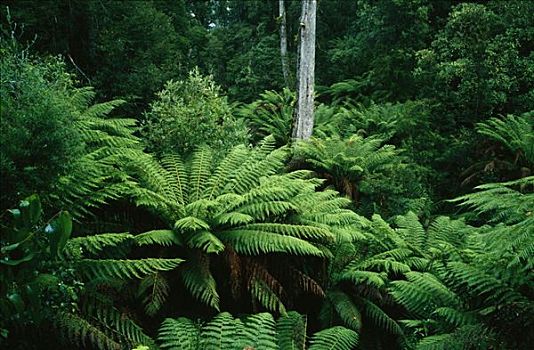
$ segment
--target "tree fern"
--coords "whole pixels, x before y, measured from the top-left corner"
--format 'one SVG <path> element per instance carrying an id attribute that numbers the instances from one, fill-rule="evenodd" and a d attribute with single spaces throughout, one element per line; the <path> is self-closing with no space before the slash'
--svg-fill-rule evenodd
<path id="1" fill-rule="evenodd" d="M 111 200 L 119 198 L 125 194 L 129 186 L 122 173 L 116 169 L 114 158 L 125 151 L 142 153 L 139 138 L 133 135 L 136 130 L 136 121 L 132 119 L 116 118 L 107 118 L 108 114 L 125 101 L 116 100 L 90 105 L 96 94 L 89 88 L 78 89 L 73 98 L 78 106 L 74 116 L 74 123 L 85 145 L 85 152 L 79 160 L 73 165 L 70 173 L 62 177 L 53 192 L 52 198 L 59 201 L 63 207 L 69 208 L 76 218 L 91 214 L 91 210 L 104 204 Z"/>
<path id="2" fill-rule="evenodd" d="M 201 147 L 186 162 L 174 155 L 163 156 L 161 162 L 148 155 L 140 157 L 135 153 L 125 154 L 121 161 L 123 169 L 136 184 L 130 188 L 131 198 L 140 206 L 146 207 L 168 224 L 169 231 L 156 231 L 139 235 L 135 239 L 138 244 L 180 245 L 186 261 L 180 271 L 186 287 L 193 295 L 217 309 L 219 298 L 208 258 L 210 254 L 225 254 L 227 248 L 242 255 L 251 256 L 274 254 L 326 257 L 330 255 L 325 247 L 335 241 L 340 228 L 348 225 L 355 220 L 354 214 L 344 208 L 350 201 L 339 199 L 334 191 L 329 191 L 325 194 L 315 191 L 321 182 L 310 177 L 310 172 L 300 171 L 280 175 L 288 154 L 285 148 L 277 149 L 273 138 L 267 138 L 254 149 L 237 146 L 221 162 L 213 162 L 209 148 Z M 252 290 L 253 284 L 247 283 L 248 293 L 258 295 L 258 289 Z M 275 303 L 265 302 L 266 307 L 275 307 Z M 269 301 L 276 297 L 280 299 L 280 295 L 271 295 Z M 284 310 L 277 303 L 276 311 Z"/>
<path id="3" fill-rule="evenodd" d="M 477 131 L 481 134 L 500 142 L 512 152 L 525 160 L 527 164 L 534 165 L 534 112 L 530 111 L 519 116 L 509 115 L 505 119 L 492 118 L 484 122 L 477 124 Z"/>

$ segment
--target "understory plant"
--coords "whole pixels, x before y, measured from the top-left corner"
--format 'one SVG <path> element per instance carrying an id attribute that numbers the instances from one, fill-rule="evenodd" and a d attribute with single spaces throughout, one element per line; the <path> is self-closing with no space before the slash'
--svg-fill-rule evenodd
<path id="1" fill-rule="evenodd" d="M 356 215 L 345 207 L 350 203 L 348 199 L 340 198 L 334 190 L 316 191 L 322 181 L 311 177 L 309 171 L 282 172 L 288 153 L 287 148 L 276 148 L 274 139 L 269 137 L 258 147 L 253 149 L 238 145 L 221 162 L 213 161 L 210 148 L 200 147 L 187 162 L 177 155 L 168 155 L 159 160 L 151 156 L 123 158 L 124 170 L 136 184 L 131 188 L 130 195 L 136 204 L 146 208 L 160 219 L 163 225 L 156 230 L 139 236 L 143 241 L 172 255 L 187 260 L 178 271 L 184 286 L 197 300 L 218 311 L 221 307 L 221 290 L 229 300 L 249 300 L 253 309 L 260 308 L 285 315 L 286 306 L 302 293 L 310 293 L 322 297 L 323 291 L 316 279 L 317 271 L 310 270 L 303 258 L 317 265 L 331 256 L 330 247 L 344 228 L 352 223 Z"/>
<path id="2" fill-rule="evenodd" d="M 43 220 L 40 199 L 34 195 L 22 201 L 19 206 L 6 212 L 2 224 L 0 240 L 0 296 L 0 310 L 3 316 L 0 322 L 0 344 L 20 350 L 35 344 L 34 334 L 36 330 L 51 329 L 56 331 L 46 337 L 54 345 L 54 338 L 61 338 L 68 344 L 76 344 L 80 346 L 93 346 L 99 349 L 123 349 L 143 343 L 155 349 L 155 344 L 142 328 L 134 322 L 123 305 L 115 305 L 115 295 L 128 283 L 134 283 L 144 276 L 176 268 L 184 260 L 158 258 L 128 259 L 129 248 L 137 243 L 132 236 L 126 233 L 93 235 L 81 237 L 72 237 L 72 218 L 66 210 L 59 212 L 47 221 Z"/>

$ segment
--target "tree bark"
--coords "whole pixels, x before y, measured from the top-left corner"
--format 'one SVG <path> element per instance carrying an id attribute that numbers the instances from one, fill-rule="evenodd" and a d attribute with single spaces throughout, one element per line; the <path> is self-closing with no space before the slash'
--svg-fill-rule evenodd
<path id="1" fill-rule="evenodd" d="M 292 138 L 298 140 L 309 139 L 312 135 L 314 120 L 314 85 L 315 51 L 316 17 L 317 0 L 302 0 L 302 9 L 300 22 L 297 73 L 297 98 L 293 123 Z"/>
<path id="2" fill-rule="evenodd" d="M 287 45 L 287 33 L 286 26 L 287 22 L 286 15 L 284 0 L 279 0 L 279 9 L 280 31 L 280 46 L 282 69 L 285 86 L 289 88 L 289 74 L 288 68 Z"/>

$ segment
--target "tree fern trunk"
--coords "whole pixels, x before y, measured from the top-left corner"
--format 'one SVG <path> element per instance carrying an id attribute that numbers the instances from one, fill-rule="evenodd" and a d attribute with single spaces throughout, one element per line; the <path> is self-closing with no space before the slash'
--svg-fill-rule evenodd
<path id="1" fill-rule="evenodd" d="M 317 6 L 317 0 L 302 0 L 302 9 L 300 22 L 297 73 L 297 101 L 294 116 L 292 135 L 293 139 L 309 139 L 313 131 L 314 115 L 314 79 L 315 57 L 316 8 Z"/>

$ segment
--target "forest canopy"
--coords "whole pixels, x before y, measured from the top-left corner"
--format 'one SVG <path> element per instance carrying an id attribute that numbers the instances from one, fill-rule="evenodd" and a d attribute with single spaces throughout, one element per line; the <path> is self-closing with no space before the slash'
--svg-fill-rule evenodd
<path id="1" fill-rule="evenodd" d="M 167 350 L 415 349 L 420 350 L 531 349 L 534 339 L 534 1 L 371 0 L 1 0 L 0 14 L 0 347 L 8 349 Z"/>

